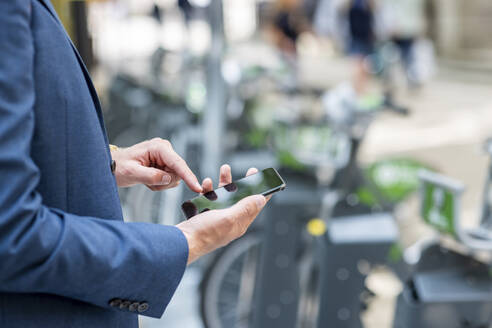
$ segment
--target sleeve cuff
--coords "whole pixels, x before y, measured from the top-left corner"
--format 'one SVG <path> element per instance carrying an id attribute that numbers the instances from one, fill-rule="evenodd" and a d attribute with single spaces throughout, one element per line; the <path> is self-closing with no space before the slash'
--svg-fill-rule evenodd
<path id="1" fill-rule="evenodd" d="M 145 224 L 145 230 L 149 230 L 145 234 L 152 246 L 153 259 L 151 259 L 151 265 L 147 267 L 141 267 L 135 278 L 140 279 L 145 279 L 145 281 L 141 281 L 141 287 L 137 293 L 127 294 L 108 300 L 109 307 L 126 312 L 132 312 L 142 315 L 157 318 L 161 317 L 175 292 L 181 280 L 187 265 L 188 255 L 188 242 L 181 230 L 173 226 L 163 226 L 152 224 Z"/>

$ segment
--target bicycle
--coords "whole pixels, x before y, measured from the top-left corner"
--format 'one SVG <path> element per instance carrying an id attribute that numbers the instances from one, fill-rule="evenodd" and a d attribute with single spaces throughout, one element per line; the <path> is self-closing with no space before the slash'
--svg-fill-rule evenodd
<path id="1" fill-rule="evenodd" d="M 338 123 L 336 128 L 330 128 L 323 124 L 296 127 L 285 124 L 276 128 L 277 146 L 280 154 L 289 160 L 291 170 L 284 170 L 282 175 L 287 174 L 289 188 L 278 197 L 264 215 L 263 223 L 229 246 L 220 251 L 208 267 L 201 284 L 201 313 L 205 326 L 211 328 L 241 326 L 283 326 L 270 320 L 280 318 L 280 307 L 269 307 L 268 301 L 257 295 L 258 291 L 269 286 L 258 286 L 257 278 L 268 284 L 276 284 L 276 280 L 284 280 L 285 284 L 301 283 L 302 287 L 294 287 L 283 295 L 291 313 L 280 320 L 292 327 L 296 322 L 302 327 L 313 327 L 312 319 L 319 312 L 320 296 L 315 293 L 318 286 L 319 270 L 313 268 L 314 259 L 312 253 L 322 248 L 312 240 L 326 235 L 327 221 L 309 219 L 313 217 L 329 218 L 333 213 L 337 216 L 358 213 L 382 213 L 384 208 L 390 212 L 396 203 L 410 194 L 417 181 L 391 200 L 386 199 L 385 195 L 390 193 L 368 183 L 357 164 L 357 155 L 360 143 L 371 120 L 378 111 L 363 112 L 352 111 L 352 117 L 347 117 L 345 125 Z M 383 214 L 383 225 L 390 225 L 393 234 L 383 248 L 375 251 L 380 262 L 385 262 L 388 253 L 398 237 L 392 216 Z M 265 262 L 276 261 L 275 252 L 286 255 L 280 260 L 280 268 L 277 275 L 265 272 L 264 267 L 273 264 Z M 319 131 L 315 147 L 325 142 L 326 153 L 313 152 L 308 140 L 314 140 L 309 136 Z M 286 267 L 295 272 L 299 268 L 307 268 L 301 275 L 284 279 Z M 358 199 L 356 195 L 361 185 L 372 196 Z M 254 317 L 259 311 L 255 311 L 255 303 L 258 309 L 267 311 L 262 320 Z M 357 299 L 362 292 L 370 296 L 370 291 L 364 291 L 363 280 L 362 285 L 357 287 Z M 307 222 L 311 235 L 316 237 L 300 234 Z M 295 188 L 295 199 L 289 198 L 288 193 L 290 188 Z M 290 219 L 276 220 L 280 215 L 272 212 L 281 212 Z M 309 174 L 312 168 L 317 168 L 318 174 L 316 178 Z M 281 197 L 286 199 L 281 206 L 276 204 Z M 328 192 L 336 187 L 339 193 Z M 282 298 L 282 289 L 279 294 L 273 296 Z M 414 165 L 414 173 L 421 166 Z M 265 255 L 265 246 L 269 251 L 270 255 Z M 346 218 L 339 221 L 350 222 Z M 329 138 L 320 138 L 323 134 Z M 358 222 L 365 222 L 360 217 Z M 280 271 L 284 272 L 281 279 Z M 301 242 L 302 238 L 309 240 Z"/>

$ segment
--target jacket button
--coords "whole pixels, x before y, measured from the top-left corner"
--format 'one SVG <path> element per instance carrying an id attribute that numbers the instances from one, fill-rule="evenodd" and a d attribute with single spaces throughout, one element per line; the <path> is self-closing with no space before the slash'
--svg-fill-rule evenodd
<path id="1" fill-rule="evenodd" d="M 144 302 L 142 302 L 138 307 L 138 312 L 141 313 L 147 311 L 149 307 L 148 303 Z"/>
<path id="2" fill-rule="evenodd" d="M 134 302 L 130 304 L 129 307 L 129 311 L 134 312 L 136 312 L 137 311 L 140 304 L 141 303 L 135 302 Z"/>
<path id="3" fill-rule="evenodd" d="M 120 306 L 121 302 L 121 299 L 117 298 L 115 298 L 109 301 L 109 305 L 112 307 L 116 307 Z"/>
<path id="4" fill-rule="evenodd" d="M 126 300 L 124 301 L 122 301 L 120 305 L 119 304 L 120 309 L 124 309 L 128 308 L 131 303 L 130 301 Z"/>

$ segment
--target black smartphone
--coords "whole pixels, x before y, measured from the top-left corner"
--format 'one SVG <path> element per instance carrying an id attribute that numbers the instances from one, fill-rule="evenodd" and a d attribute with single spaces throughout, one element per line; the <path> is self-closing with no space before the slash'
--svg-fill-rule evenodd
<path id="1" fill-rule="evenodd" d="M 231 206 L 240 200 L 250 195 L 261 194 L 266 196 L 285 189 L 286 185 L 284 181 L 277 171 L 273 168 L 268 168 L 236 181 L 187 201 L 182 204 L 182 209 L 185 215 L 188 219 L 198 214 L 209 210 L 226 208 Z"/>

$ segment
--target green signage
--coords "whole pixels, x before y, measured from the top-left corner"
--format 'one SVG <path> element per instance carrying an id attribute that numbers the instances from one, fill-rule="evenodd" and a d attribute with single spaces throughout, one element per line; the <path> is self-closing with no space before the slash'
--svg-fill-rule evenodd
<path id="1" fill-rule="evenodd" d="M 453 191 L 427 181 L 423 181 L 421 215 L 425 222 L 442 232 L 450 234 L 455 236 L 456 234 L 454 223 L 456 219 L 457 213 L 455 213 L 457 198 L 459 195 Z"/>

